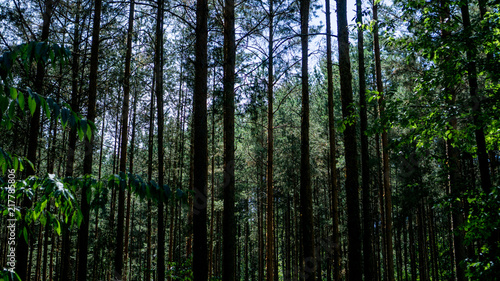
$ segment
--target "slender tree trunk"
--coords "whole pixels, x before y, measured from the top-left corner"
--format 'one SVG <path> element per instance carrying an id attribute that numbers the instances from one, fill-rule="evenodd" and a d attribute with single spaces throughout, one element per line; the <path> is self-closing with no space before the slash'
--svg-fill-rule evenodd
<path id="1" fill-rule="evenodd" d="M 130 223 L 131 216 L 130 218 L 131 199 L 132 195 L 129 191 L 127 198 L 127 207 L 126 216 L 125 231 L 124 254 L 124 265 L 129 258 Z M 136 91 L 134 96 L 133 111 L 132 132 L 130 152 L 129 165 L 129 173 L 133 174 L 134 162 L 133 163 L 134 157 L 134 150 L 135 138 L 136 128 L 137 102 L 138 96 Z M 123 275 L 124 281 L 126 281 L 127 271 L 125 271 Z M 128 270 L 131 270 L 130 266 Z"/>
<path id="2" fill-rule="evenodd" d="M 96 112 L 97 81 L 98 69 L 99 40 L 101 9 L 102 0 L 95 0 L 94 5 L 94 13 L 92 39 L 89 91 L 87 116 L 87 120 L 91 122 L 95 122 Z M 78 281 L 85 281 L 87 277 L 88 234 L 90 214 L 89 203 L 86 195 L 90 187 L 90 180 L 83 185 L 82 191 L 80 208 L 81 208 L 83 219 L 78 232 L 78 256 Z M 85 152 L 83 169 L 84 175 L 89 176 L 92 174 L 92 166 L 94 139 L 94 135 L 93 133 L 90 140 L 85 137 Z"/>
<path id="3" fill-rule="evenodd" d="M 491 190 L 492 184 L 489 170 L 488 155 L 486 149 L 486 144 L 484 132 L 484 126 L 481 122 L 480 118 L 481 110 L 481 98 L 478 93 L 478 85 L 476 61 L 477 53 L 472 37 L 473 36 L 469 12 L 468 1 L 464 0 L 460 5 L 462 16 L 462 20 L 466 38 L 465 37 L 466 45 L 467 67 L 468 71 L 469 93 L 471 98 L 472 106 L 473 121 L 475 126 L 475 134 L 480 174 L 481 178 L 481 186 L 484 192 L 489 193 Z"/>
<path id="4" fill-rule="evenodd" d="M 373 259 L 372 240 L 373 226 L 371 210 L 370 195 L 370 165 L 369 150 L 367 130 L 368 130 L 368 120 L 367 113 L 365 71 L 364 54 L 364 42 L 362 12 L 362 5 L 361 0 L 357 0 L 356 3 L 357 30 L 358 34 L 358 65 L 360 104 L 360 131 L 361 149 L 362 195 L 363 217 L 363 252 L 364 274 L 365 280 L 375 280 L 376 278 L 374 263 Z"/>
<path id="5" fill-rule="evenodd" d="M 274 33 L 274 13 L 273 0 L 269 0 L 269 8 L 268 15 L 269 21 L 268 54 L 268 79 L 267 84 L 268 104 L 268 116 L 267 157 L 267 210 L 267 216 L 266 223 L 267 221 L 266 242 L 266 262 L 267 268 L 266 281 L 273 281 L 274 277 L 274 244 L 274 228 L 273 197 L 274 199 L 273 190 L 273 156 L 274 152 L 273 121 L 273 101 L 274 97 L 273 93 L 274 79 L 273 71 L 274 57 L 273 47 Z"/>
<path id="6" fill-rule="evenodd" d="M 40 105 L 37 105 L 36 109 L 30 120 L 28 146 L 27 159 L 36 166 L 37 163 L 37 159 L 38 137 L 40 129 Z M 28 260 L 28 253 L 30 238 L 28 234 L 28 240 L 27 242 L 22 234 L 18 239 L 16 253 L 17 257 L 16 270 L 21 280 L 28 280 L 29 276 Z M 52 0 L 45 0 L 44 3 L 42 30 L 40 41 L 47 41 L 49 36 L 50 26 L 53 9 L 53 4 Z M 43 83 L 45 75 L 45 65 L 41 60 L 37 64 L 36 79 L 35 77 L 34 88 L 37 93 L 41 95 L 43 94 Z M 26 214 L 26 209 L 30 208 L 32 204 L 31 200 L 27 196 L 22 196 L 21 209 L 21 216 L 24 218 Z M 36 174 L 30 165 L 26 165 L 26 176 L 31 176 Z M 22 222 L 21 221 L 19 230 L 29 226 Z"/>
<path id="7" fill-rule="evenodd" d="M 309 0 L 300 0 L 301 29 L 302 63 L 302 99 L 301 134 L 301 176 L 300 185 L 301 215 L 303 251 L 302 263 L 304 267 L 304 272 L 302 272 L 306 281 L 315 280 L 316 274 L 316 267 L 314 231 L 312 197 L 310 162 L 309 135 L 309 97 L 308 64 L 308 50 L 309 14 L 310 4 Z"/>
<path id="8" fill-rule="evenodd" d="M 208 166 L 207 159 L 207 46 L 208 30 L 207 28 L 208 10 L 207 0 L 197 0 L 196 16 L 195 71 L 194 96 L 193 98 L 194 138 L 194 168 L 196 172 L 195 176 L 194 187 L 195 197 L 194 201 L 193 232 L 193 264 L 197 266 L 193 268 L 193 273 L 194 281 L 206 281 L 208 277 L 207 248 L 207 230 L 206 226 L 207 216 L 207 170 Z"/>
<path id="9" fill-rule="evenodd" d="M 431 265 L 430 263 L 432 270 L 432 280 L 439 280 L 438 277 L 438 273 L 439 269 L 438 264 L 438 251 L 436 243 L 435 222 L 434 218 L 433 209 L 430 205 L 427 212 L 429 219 L 428 218 L 429 226 L 429 237 L 431 257 Z"/>
<path id="10" fill-rule="evenodd" d="M 157 110 L 158 126 L 158 185 L 163 192 L 165 182 L 164 177 L 164 148 L 163 139 L 164 127 L 163 88 L 163 19 L 164 13 L 163 9 L 164 5 L 164 0 L 159 0 L 158 3 L 157 13 L 155 55 L 156 88 Z M 164 214 L 165 209 L 163 200 L 158 200 L 158 218 L 157 222 L 158 226 L 157 233 L 158 231 L 157 272 L 157 280 L 165 280 L 165 237 Z"/>
<path id="11" fill-rule="evenodd" d="M 425 233 L 425 220 L 423 212 L 423 203 L 420 203 L 418 209 L 417 213 L 418 235 L 419 262 L 419 270 L 420 280 L 424 281 L 429 280 L 428 275 L 427 268 L 427 264 L 428 260 L 427 257 L 427 248 L 425 238 L 426 240 Z"/>
<path id="12" fill-rule="evenodd" d="M 393 253 L 392 230 L 392 199 L 390 181 L 389 156 L 388 145 L 388 139 L 387 130 L 384 126 L 382 133 L 382 148 L 383 170 L 384 197 L 385 209 L 385 231 L 387 274 L 387 280 L 394 281 L 394 268 Z M 374 3 L 373 8 L 373 20 L 375 21 L 374 30 L 374 44 L 375 60 L 376 80 L 377 90 L 380 96 L 379 103 L 380 117 L 385 119 L 384 108 L 384 93 L 382 81 L 379 40 L 378 29 L 378 4 Z"/>
<path id="13" fill-rule="evenodd" d="M 250 280 L 249 269 L 249 253 L 250 249 L 252 249 L 251 245 L 249 245 L 251 242 L 249 235 L 250 237 L 250 230 L 249 219 L 245 217 L 245 228 L 244 233 L 245 231 L 244 244 L 244 275 L 243 273 L 244 280 Z M 247 198 L 246 200 L 246 213 L 250 212 L 249 211 L 249 203 Z"/>
<path id="14" fill-rule="evenodd" d="M 417 272 L 416 259 L 415 246 L 414 231 L 413 220 L 413 216 L 409 216 L 409 226 L 408 224 L 409 231 L 409 239 L 410 257 L 411 277 L 411 281 L 416 281 L 417 279 Z"/>
<path id="15" fill-rule="evenodd" d="M 147 175 L 148 179 L 148 183 L 152 181 L 153 165 L 152 160 L 153 162 L 154 128 L 154 121 L 155 117 L 154 106 L 154 102 L 156 75 L 154 70 L 153 75 L 151 93 L 149 124 L 148 149 Z M 148 199 L 147 204 L 147 242 L 146 265 L 145 280 L 147 281 L 151 280 L 150 278 L 150 274 L 152 271 L 151 265 L 152 259 L 152 213 L 152 204 L 151 199 Z"/>
<path id="16" fill-rule="evenodd" d="M 80 66 L 80 43 L 81 37 L 80 30 L 77 26 L 74 30 L 73 43 L 72 60 L 71 99 L 71 107 L 74 112 L 79 112 L 79 82 L 78 78 Z M 71 260 L 70 249 L 70 236 L 71 232 L 67 224 L 63 222 L 62 229 L 62 255 L 63 259 L 59 279 L 62 280 L 70 280 L 70 272 L 71 274 L 70 265 Z M 77 138 L 77 132 L 75 128 L 70 128 L 68 143 L 67 157 L 65 171 L 65 177 L 72 177 L 74 168 L 75 154 Z M 81 0 L 77 1 L 76 12 L 77 10 L 75 22 L 80 23 L 80 12 Z"/>
<path id="17" fill-rule="evenodd" d="M 208 277 L 211 278 L 213 270 L 213 248 L 214 226 L 214 218 L 215 212 L 214 214 L 215 196 L 215 157 L 216 153 L 215 146 L 215 109 L 216 108 L 212 107 L 212 145 L 211 150 L 212 154 L 211 159 L 211 196 L 210 219 L 210 229 L 209 252 L 209 260 L 208 264 L 209 272 Z M 194 134 L 192 137 L 192 141 L 194 144 Z M 214 78 L 215 76 L 215 68 L 214 70 Z M 193 176 L 194 178 L 194 172 Z M 194 186 L 194 181 L 193 184 Z M 194 167 L 193 170 L 194 171 Z"/>
<path id="18" fill-rule="evenodd" d="M 235 148 L 234 143 L 234 115 L 235 107 L 234 103 L 235 63 L 236 50 L 235 39 L 235 29 L 234 0 L 225 0 L 224 13 L 224 174 L 223 197 L 224 201 L 223 220 L 223 272 L 222 277 L 223 281 L 235 281 L 236 260 L 235 262 L 236 235 L 235 230 L 236 226 L 235 215 L 235 178 L 234 173 L 235 161 L 234 152 Z"/>
<path id="19" fill-rule="evenodd" d="M 332 198 L 331 210 L 333 221 L 332 241 L 333 245 L 333 269 L 334 267 L 333 276 L 333 280 L 340 280 L 340 268 L 341 264 L 340 257 L 339 230 L 338 199 L 338 188 L 336 150 L 336 136 L 335 127 L 333 81 L 333 74 L 331 32 L 330 0 L 326 0 L 326 6 L 327 44 L 327 59 L 328 107 L 329 133 L 330 172 L 330 178 L 332 193 Z"/>
<path id="20" fill-rule="evenodd" d="M 353 281 L 362 280 L 362 272 L 358 267 L 358 262 L 361 261 L 361 235 L 359 211 L 359 188 L 357 158 L 357 147 L 355 119 L 355 114 L 353 106 L 352 83 L 352 78 L 349 54 L 349 48 L 346 0 L 337 0 L 338 41 L 339 51 L 339 64 L 342 102 L 342 111 L 344 119 L 353 120 L 345 126 L 344 135 L 345 157 L 346 165 L 346 179 L 347 213 L 348 243 L 349 247 L 348 258 L 348 272 L 349 280 Z"/>
<path id="21" fill-rule="evenodd" d="M 284 224 L 285 222 L 285 259 L 284 272 L 283 277 L 284 275 L 285 280 L 291 280 L 291 274 L 292 270 L 291 261 L 292 257 L 291 252 L 291 216 L 290 201 L 292 200 L 289 195 L 286 201 L 285 219 Z"/>
<path id="22" fill-rule="evenodd" d="M 130 70 L 132 46 L 132 38 L 134 15 L 134 0 L 130 0 L 129 19 L 128 25 L 125 61 L 125 67 L 123 91 L 123 99 L 121 127 L 121 141 L 120 145 L 121 149 L 120 162 L 120 172 L 126 174 L 128 135 L 129 104 L 130 94 Z M 114 263 L 115 268 L 114 275 L 114 279 L 122 279 L 123 267 L 124 266 L 123 259 L 124 237 L 125 189 L 120 186 L 119 190 L 118 201 L 117 232 L 117 240 L 115 252 Z"/>
<path id="23" fill-rule="evenodd" d="M 257 177 L 257 203 L 258 207 L 257 208 L 258 224 L 257 228 L 258 234 L 258 280 L 264 280 L 264 251 L 263 224 L 264 224 L 263 219 L 263 212 L 262 193 L 261 186 L 262 176 L 258 168 Z"/>

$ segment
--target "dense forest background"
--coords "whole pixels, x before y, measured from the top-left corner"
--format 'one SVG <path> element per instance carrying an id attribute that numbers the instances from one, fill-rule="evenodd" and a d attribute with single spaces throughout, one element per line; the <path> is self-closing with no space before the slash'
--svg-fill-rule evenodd
<path id="1" fill-rule="evenodd" d="M 0 248 L 1 280 L 273 280 L 496 280 L 500 274 L 500 194 L 498 168 L 500 161 L 500 2 L 496 0 L 422 0 L 366 1 L 252 0 L 248 1 L 80 0 L 0 0 L 0 141 L 1 193 Z"/>

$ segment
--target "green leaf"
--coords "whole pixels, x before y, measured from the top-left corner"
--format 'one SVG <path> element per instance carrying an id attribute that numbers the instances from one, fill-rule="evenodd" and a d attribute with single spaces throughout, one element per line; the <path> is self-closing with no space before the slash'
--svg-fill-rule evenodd
<path id="1" fill-rule="evenodd" d="M 91 126 L 87 126 L 87 129 L 86 134 L 89 141 L 90 143 L 92 135 L 92 131 Z"/>
<path id="2" fill-rule="evenodd" d="M 16 88 L 14 87 L 10 87 L 10 91 L 11 97 L 14 101 L 17 98 L 18 92 Z"/>
<path id="3" fill-rule="evenodd" d="M 75 113 L 71 113 L 70 117 L 69 115 L 69 120 L 70 128 L 74 128 L 76 127 L 76 123 L 78 119 Z"/>
<path id="4" fill-rule="evenodd" d="M 36 101 L 32 98 L 31 94 L 28 98 L 28 105 L 31 115 L 32 116 L 33 116 L 36 109 Z"/>
<path id="5" fill-rule="evenodd" d="M 38 95 L 39 101 L 39 103 L 43 110 L 44 110 L 46 115 L 49 120 L 51 116 L 51 113 L 48 105 L 46 100 L 42 97 Z"/>
<path id="6" fill-rule="evenodd" d="M 84 136 L 83 129 L 82 131 L 81 127 L 78 127 L 77 130 L 80 141 L 82 141 Z"/>
<path id="7" fill-rule="evenodd" d="M 28 237 L 27 228 L 25 227 L 23 227 L 22 232 L 22 234 L 27 244 L 28 242 L 29 244 Z"/>
<path id="8" fill-rule="evenodd" d="M 9 108 L 9 114 L 8 114 L 10 119 L 13 119 L 15 116 L 16 101 L 14 100 L 13 100 L 10 105 Z"/>
<path id="9" fill-rule="evenodd" d="M 60 220 L 54 219 L 55 223 L 55 225 L 54 226 L 56 231 L 58 235 L 61 235 L 61 225 L 59 221 Z"/>
<path id="10" fill-rule="evenodd" d="M 61 116 L 62 124 L 63 128 L 65 128 L 68 122 L 69 116 L 70 116 L 70 112 L 67 108 L 63 108 L 61 111 Z"/>
<path id="11" fill-rule="evenodd" d="M 18 103 L 22 111 L 24 111 L 25 103 L 25 101 L 24 96 L 22 92 L 18 92 Z"/>

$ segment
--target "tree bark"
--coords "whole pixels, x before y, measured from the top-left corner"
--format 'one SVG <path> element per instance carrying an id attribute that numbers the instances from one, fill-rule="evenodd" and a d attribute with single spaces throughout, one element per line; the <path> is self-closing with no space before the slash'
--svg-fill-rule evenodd
<path id="1" fill-rule="evenodd" d="M 71 109 L 75 112 L 80 112 L 79 103 L 79 98 L 80 94 L 79 89 L 79 82 L 78 78 L 80 70 L 80 44 L 81 36 L 79 28 L 75 27 L 73 39 L 72 63 L 71 94 Z M 62 228 L 62 258 L 63 256 L 62 265 L 59 277 L 60 280 L 70 280 L 71 267 L 70 242 L 70 236 L 71 232 L 67 224 L 63 223 Z M 77 138 L 77 132 L 75 128 L 70 128 L 65 171 L 65 177 L 72 177 L 74 168 L 75 154 Z M 81 0 L 77 1 L 76 16 L 75 22 L 80 24 L 80 14 Z"/>
<path id="2" fill-rule="evenodd" d="M 335 127 L 333 81 L 333 73 L 331 32 L 330 0 L 326 0 L 326 8 L 327 47 L 327 80 L 328 108 L 329 132 L 329 142 L 330 164 L 330 179 L 332 191 L 332 195 L 331 200 L 332 200 L 331 209 L 333 224 L 332 238 L 333 248 L 333 280 L 340 280 L 340 269 L 341 263 L 340 258 L 339 225 L 338 202 L 338 188 L 336 150 L 336 136 Z"/>
<path id="3" fill-rule="evenodd" d="M 224 13 L 224 176 L 223 197 L 224 201 L 223 218 L 223 266 L 222 281 L 235 281 L 236 259 L 235 253 L 236 243 L 235 198 L 235 177 L 234 172 L 235 162 L 234 149 L 235 151 L 234 138 L 234 118 L 235 107 L 234 103 L 235 95 L 234 91 L 235 77 L 235 59 L 236 55 L 235 34 L 235 27 L 234 0 L 225 0 Z"/>
<path id="4" fill-rule="evenodd" d="M 125 231 L 124 254 L 124 263 L 125 265 L 129 257 L 130 223 L 131 218 L 130 214 L 131 206 L 131 201 L 132 193 L 128 191 L 127 202 L 127 209 L 126 214 Z M 135 92 L 134 97 L 133 109 L 132 128 L 131 144 L 130 148 L 129 167 L 129 172 L 133 175 L 134 153 L 135 135 L 136 131 L 137 103 L 138 98 L 137 96 L 137 92 Z M 123 276 L 124 281 L 126 281 L 127 275 L 127 271 L 124 271 Z M 131 267 L 128 268 L 131 270 Z"/>
<path id="5" fill-rule="evenodd" d="M 34 113 L 30 121 L 27 158 L 36 167 L 37 161 L 38 138 L 40 129 L 40 105 L 38 104 Z M 16 271 L 21 279 L 22 280 L 26 280 L 30 277 L 28 274 L 28 255 L 30 236 L 28 233 L 28 240 L 27 242 L 22 234 L 17 240 L 17 247 L 16 251 L 17 255 L 17 266 Z M 49 36 L 50 26 L 53 9 L 53 4 L 52 0 L 45 0 L 44 7 L 43 16 L 42 31 L 40 41 L 47 41 Z M 42 95 L 44 91 L 43 88 L 45 73 L 45 64 L 40 60 L 37 65 L 36 75 L 34 85 L 34 89 L 38 94 Z M 32 203 L 30 199 L 23 194 L 21 204 L 21 215 L 23 219 L 26 214 L 26 210 L 31 207 Z M 36 174 L 35 170 L 30 165 L 26 165 L 26 176 L 32 176 Z M 19 224 L 21 232 L 24 227 L 28 228 L 24 220 Z"/>
<path id="6" fill-rule="evenodd" d="M 194 170 L 196 171 L 194 184 L 195 200 L 194 198 L 193 233 L 193 264 L 197 266 L 193 268 L 193 273 L 194 281 L 206 281 L 208 277 L 207 236 L 207 229 L 206 225 L 207 219 L 207 170 L 208 166 L 207 153 L 207 45 L 208 31 L 207 27 L 208 11 L 207 0 L 197 0 L 196 16 L 195 71 L 194 96 L 193 98 L 194 138 Z"/>
<path id="7" fill-rule="evenodd" d="M 472 30 L 469 12 L 468 1 L 464 0 L 460 5 L 462 16 L 462 20 L 465 34 L 467 63 L 467 70 L 469 86 L 469 92 L 471 99 L 473 121 L 475 128 L 475 135 L 476 141 L 480 175 L 481 179 L 481 186 L 484 192 L 488 193 L 491 191 L 492 185 L 489 168 L 489 164 L 484 131 L 484 126 L 481 122 L 480 118 L 481 110 L 481 98 L 478 94 L 478 85 L 476 61 L 476 52 L 477 52 L 472 39 Z"/>
<path id="8" fill-rule="evenodd" d="M 95 122 L 96 112 L 97 80 L 98 70 L 99 38 L 101 14 L 101 8 L 102 0 L 95 0 L 94 5 L 94 13 L 92 37 L 90 74 L 89 80 L 89 92 L 87 116 L 87 120 L 91 122 Z M 80 206 L 83 218 L 81 225 L 78 232 L 78 281 L 85 281 L 87 277 L 87 266 L 88 244 L 89 216 L 90 211 L 89 203 L 87 199 L 87 193 L 90 188 L 90 179 L 83 185 L 81 196 L 81 202 Z M 85 152 L 83 169 L 84 171 L 84 175 L 90 177 L 92 174 L 93 150 L 94 142 L 94 135 L 93 133 L 90 140 L 85 137 Z"/>
<path id="9" fill-rule="evenodd" d="M 164 176 L 164 146 L 163 142 L 164 124 L 164 118 L 163 97 L 164 93 L 163 86 L 163 31 L 164 1 L 160 0 L 158 2 L 157 12 L 155 52 L 155 62 L 154 67 L 155 71 L 156 83 L 155 91 L 156 91 L 158 127 L 158 185 L 162 193 L 163 192 L 165 183 Z M 158 200 L 158 217 L 157 221 L 158 229 L 157 228 L 158 238 L 157 265 L 157 280 L 165 280 L 165 236 L 164 213 L 165 209 L 163 200 Z"/>
<path id="10" fill-rule="evenodd" d="M 274 31 L 274 13 L 273 0 L 269 0 L 269 9 L 268 13 L 269 23 L 268 30 L 269 34 L 268 41 L 268 79 L 267 83 L 268 105 L 268 120 L 267 129 L 268 133 L 267 140 L 267 200 L 267 216 L 266 220 L 267 224 L 266 239 L 266 262 L 267 268 L 266 281 L 273 281 L 274 277 L 274 218 L 273 197 L 274 199 L 273 190 L 273 152 L 274 148 L 273 125 L 273 101 L 274 97 L 273 93 L 274 79 L 273 71 L 274 57 L 273 49 Z"/>
<path id="11" fill-rule="evenodd" d="M 361 0 L 356 0 L 356 10 L 358 48 L 358 65 L 360 104 L 360 130 L 361 152 L 362 199 L 363 213 L 363 269 L 365 280 L 376 280 L 375 267 L 373 259 L 372 240 L 373 226 L 370 199 L 370 165 L 368 138 L 368 120 L 367 113 L 366 90 L 364 51 L 364 42 L 362 12 L 362 5 Z"/>
<path id="12" fill-rule="evenodd" d="M 349 45 L 346 0 L 337 0 L 337 16 L 339 56 L 339 65 L 342 106 L 342 112 L 344 120 L 349 120 L 345 127 L 344 134 L 344 138 L 346 169 L 346 179 L 347 213 L 348 243 L 349 247 L 348 256 L 348 272 L 349 280 L 353 281 L 362 280 L 362 272 L 358 267 L 358 261 L 361 261 L 361 235 L 359 211 L 359 189 L 357 157 L 358 157 L 357 148 L 355 118 L 355 114 L 353 105 L 352 84 L 352 78 L 349 54 Z"/>
<path id="13" fill-rule="evenodd" d="M 301 168 L 300 193 L 301 223 L 303 247 L 302 263 L 304 267 L 302 274 L 306 280 L 315 280 L 316 274 L 316 264 L 314 239 L 312 195 L 310 163 L 309 118 L 309 103 L 308 58 L 308 40 L 309 24 L 308 26 L 310 4 L 310 0 L 300 0 L 301 31 L 302 63 L 301 77 L 302 85 L 302 103 L 301 126 Z"/>
<path id="14" fill-rule="evenodd" d="M 134 8 L 135 2 L 132 0 L 130 2 L 126 49 L 125 62 L 125 67 L 123 91 L 123 99 L 121 124 L 122 128 L 121 141 L 120 148 L 121 146 L 120 165 L 120 172 L 126 174 L 128 135 L 129 104 L 130 94 L 130 72 L 132 43 L 132 37 L 134 17 Z M 118 201 L 117 230 L 117 238 L 114 261 L 115 269 L 114 274 L 115 279 L 122 279 L 123 268 L 124 236 L 125 189 L 120 186 L 119 190 Z"/>
<path id="15" fill-rule="evenodd" d="M 151 94 L 149 124 L 148 147 L 147 175 L 148 183 L 152 181 L 153 165 L 153 157 L 154 135 L 154 121 L 155 117 L 154 106 L 155 97 L 154 99 L 155 91 L 156 74 L 154 70 L 153 72 L 152 85 L 151 90 Z M 151 199 L 147 199 L 147 240 L 146 265 L 145 280 L 150 280 L 151 267 L 152 257 L 152 243 L 151 239 L 152 235 L 152 204 Z"/>
<path id="16" fill-rule="evenodd" d="M 387 280 L 394 281 L 394 268 L 393 253 L 392 230 L 392 198 L 390 180 L 389 155 L 388 146 L 388 139 L 387 130 L 384 125 L 382 133 L 382 148 L 383 170 L 384 195 L 385 211 L 385 232 L 387 273 Z M 379 99 L 379 104 L 380 116 L 383 121 L 385 117 L 384 102 L 384 93 L 382 81 L 379 40 L 378 29 L 378 4 L 373 4 L 373 20 L 375 21 L 374 30 L 374 44 L 375 62 L 376 78 L 377 90 L 380 96 Z"/>

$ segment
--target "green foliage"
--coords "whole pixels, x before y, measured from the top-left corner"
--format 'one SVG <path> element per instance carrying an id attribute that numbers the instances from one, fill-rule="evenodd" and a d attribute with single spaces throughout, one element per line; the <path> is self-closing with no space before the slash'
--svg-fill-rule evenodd
<path id="1" fill-rule="evenodd" d="M 14 86 L 14 69 L 15 63 L 17 60 L 27 73 L 32 65 L 37 62 L 50 63 L 56 68 L 55 61 L 62 65 L 67 61 L 71 54 L 68 49 L 57 44 L 52 44 L 45 42 L 31 42 L 24 44 L 18 45 L 10 51 L 4 53 L 0 58 L 0 129 L 11 130 L 15 121 L 20 120 L 20 116 L 24 116 L 25 111 L 26 99 L 30 115 L 33 116 L 37 108 L 41 108 L 48 119 L 53 118 L 60 121 L 64 130 L 69 122 L 70 128 L 76 128 L 81 141 L 85 136 L 90 140 L 92 133 L 96 131 L 94 123 L 83 119 L 81 115 L 71 110 L 70 105 L 60 105 L 50 97 L 45 97 L 32 91 L 29 87 L 21 88 Z M 33 165 L 22 157 L 11 154 L 0 147 L 0 167 L 4 175 L 6 169 L 23 170 L 23 161 Z"/>
<path id="2" fill-rule="evenodd" d="M 5 268 L 4 267 L 0 273 L 0 281 L 21 281 L 21 280 L 17 273 L 9 271 L 9 270 Z"/>
<path id="3" fill-rule="evenodd" d="M 500 243 L 497 239 L 500 229 L 500 187 L 495 187 L 490 194 L 481 193 L 479 194 L 469 194 L 467 200 L 470 206 L 468 216 L 462 228 L 465 232 L 465 242 L 468 246 L 479 241 L 475 248 L 476 253 L 473 257 L 469 257 L 465 262 L 467 272 L 467 276 L 475 280 L 496 280 L 500 274 Z"/>
<path id="4" fill-rule="evenodd" d="M 127 189 L 134 194 L 143 200 L 145 199 L 152 200 L 155 202 L 163 201 L 164 202 L 169 202 L 169 200 L 177 200 L 186 205 L 188 204 L 188 196 L 193 193 L 191 190 L 185 191 L 178 188 L 173 192 L 168 184 L 164 184 L 161 188 L 153 179 L 149 183 L 144 181 L 141 176 L 129 173 L 127 174 L 121 172 L 118 174 L 110 175 L 107 179 L 108 188 L 116 188 Z"/>
<path id="5" fill-rule="evenodd" d="M 75 197 L 76 188 L 73 181 L 62 180 L 51 173 L 43 177 L 38 177 L 32 176 L 25 180 L 18 181 L 15 185 L 15 191 L 14 196 L 19 199 L 23 194 L 32 200 L 32 204 L 31 208 L 27 209 L 24 218 L 23 228 L 20 232 L 27 238 L 29 230 L 29 225 L 38 222 L 44 226 L 48 223 L 60 236 L 61 232 L 61 221 L 70 226 L 79 226 L 82 220 L 82 214 L 78 207 Z M 2 182 L 2 186 L 0 189 L 0 197 L 3 202 L 7 202 L 8 192 L 7 184 Z M 3 216 L 7 216 L 9 212 L 5 205 L 0 205 L 0 211 Z M 18 220 L 21 219 L 21 210 L 16 206 L 16 216 Z M 50 204 L 54 204 L 55 209 L 51 210 L 46 207 Z M 35 201 L 34 193 L 38 194 Z"/>
<path id="6" fill-rule="evenodd" d="M 192 254 L 191 256 L 186 259 L 185 259 L 180 262 L 168 262 L 167 268 L 167 272 L 166 276 L 170 277 L 173 280 L 185 281 L 189 281 L 193 280 L 192 261 Z"/>
<path id="7" fill-rule="evenodd" d="M 48 223 L 55 230 L 58 235 L 61 235 L 63 225 L 70 228 L 74 227 L 78 228 L 82 221 L 83 217 L 76 198 L 78 191 L 82 189 L 84 185 L 89 185 L 88 193 L 85 195 L 92 208 L 106 207 L 109 190 L 113 188 L 120 188 L 127 189 L 142 199 L 150 199 L 156 202 L 160 201 L 167 202 L 179 201 L 187 205 L 189 193 L 177 188 L 173 193 L 169 186 L 165 184 L 162 189 L 153 181 L 146 183 L 139 175 L 120 173 L 108 177 L 102 181 L 97 181 L 91 177 L 77 178 L 69 177 L 62 179 L 53 174 L 49 174 L 44 177 L 40 177 L 32 176 L 25 180 L 18 181 L 15 185 L 15 191 L 14 196 L 19 199 L 23 194 L 32 201 L 32 206 L 26 210 L 26 214 L 23 219 L 25 223 L 20 233 L 27 239 L 30 230 L 29 226 L 34 223 L 38 222 L 44 226 Z M 7 202 L 8 192 L 7 181 L 0 179 L 0 198 L 1 202 Z M 0 205 L 0 212 L 2 216 L 7 216 L 9 211 L 5 205 Z M 21 211 L 17 206 L 15 212 L 18 220 L 21 219 Z M 50 204 L 54 204 L 55 208 L 51 210 L 46 207 Z"/>

